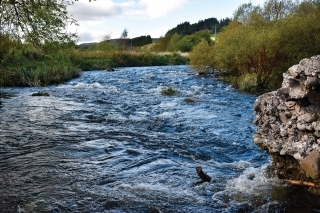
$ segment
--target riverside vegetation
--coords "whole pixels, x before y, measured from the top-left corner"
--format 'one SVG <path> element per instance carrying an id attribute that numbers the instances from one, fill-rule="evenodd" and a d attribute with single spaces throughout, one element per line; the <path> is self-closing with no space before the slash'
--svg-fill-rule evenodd
<path id="1" fill-rule="evenodd" d="M 138 47 L 151 42 L 151 36 L 143 36 L 132 39 L 127 39 L 129 32 L 125 29 L 118 45 L 114 45 L 108 38 L 101 42 L 85 48 L 75 45 L 77 38 L 77 34 L 70 34 L 66 33 L 67 23 L 70 25 L 78 23 L 68 14 L 66 9 L 70 1 L 65 0 L 48 2 L 45 5 L 40 2 L 23 0 L 19 1 L 0 1 L 1 16 L 0 29 L 0 86 L 37 86 L 55 84 L 65 81 L 78 76 L 81 70 L 111 70 L 115 67 L 140 66 L 169 65 L 174 65 L 187 64 L 189 59 L 177 52 L 188 52 L 203 39 L 211 43 L 211 38 L 210 30 L 214 25 L 218 31 L 229 22 L 229 18 L 219 22 L 214 18 L 210 18 L 192 25 L 187 21 L 168 31 L 165 37 L 161 37 L 157 43 L 148 45 L 144 48 Z M 37 23 L 37 28 L 35 28 L 35 23 Z M 16 11 L 14 14 L 10 11 Z"/>
<path id="2" fill-rule="evenodd" d="M 67 12 L 67 6 L 75 2 L 66 0 L 56 1 L 48 1 L 44 3 L 41 1 L 30 1 L 26 0 L 16 1 L 0 1 L 0 21 L 0 86 L 38 86 L 61 83 L 62 82 L 78 76 L 81 70 L 94 70 L 99 69 L 112 70 L 113 67 L 134 66 L 171 65 L 182 64 L 186 64 L 189 60 L 177 53 L 163 54 L 158 54 L 143 50 L 135 51 L 129 50 L 128 45 L 114 45 L 106 41 L 101 42 L 87 49 L 82 49 L 75 45 L 78 35 L 67 32 L 68 25 L 74 25 L 78 23 Z M 139 37 L 132 42 L 139 44 L 143 39 L 152 39 L 148 37 Z"/>
<path id="3" fill-rule="evenodd" d="M 177 53 L 166 54 L 162 55 L 146 51 L 132 52 L 124 51 L 104 42 L 100 43 L 94 47 L 86 50 L 80 49 L 73 43 L 45 43 L 39 48 L 31 44 L 27 44 L 12 40 L 8 35 L 1 35 L 0 52 L 1 65 L 0 86 L 38 86 L 61 83 L 62 82 L 78 76 L 81 70 L 111 70 L 115 67 L 136 66 L 171 65 L 182 64 L 186 64 L 188 59 Z M 111 47 L 103 49 L 106 45 Z"/>
<path id="4" fill-rule="evenodd" d="M 259 93 L 276 89 L 281 86 L 282 78 L 282 74 L 291 66 L 298 63 L 301 59 L 315 55 L 320 54 L 320 25 L 317 20 L 320 20 L 320 0 L 289 1 L 289 0 L 280 1 L 276 0 L 270 0 L 265 2 L 263 6 L 255 6 L 250 3 L 241 5 L 234 13 L 233 20 L 218 34 L 216 43 L 208 43 L 205 39 L 194 47 L 190 54 L 190 64 L 201 73 L 216 70 L 222 79 L 232 84 L 241 90 L 253 93 Z"/>

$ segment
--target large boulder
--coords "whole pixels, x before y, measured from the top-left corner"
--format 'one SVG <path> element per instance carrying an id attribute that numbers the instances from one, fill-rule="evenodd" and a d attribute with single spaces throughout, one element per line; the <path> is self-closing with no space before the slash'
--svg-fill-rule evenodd
<path id="1" fill-rule="evenodd" d="M 254 121 L 258 128 L 253 137 L 253 141 L 260 147 L 268 152 L 271 156 L 273 166 L 279 178 L 309 181 L 316 183 L 320 183 L 320 157 L 318 158 L 320 151 L 320 55 L 304 59 L 297 65 L 292 66 L 283 75 L 283 80 L 282 87 L 276 91 L 264 94 L 258 97 L 254 105 L 254 110 L 256 115 Z"/>

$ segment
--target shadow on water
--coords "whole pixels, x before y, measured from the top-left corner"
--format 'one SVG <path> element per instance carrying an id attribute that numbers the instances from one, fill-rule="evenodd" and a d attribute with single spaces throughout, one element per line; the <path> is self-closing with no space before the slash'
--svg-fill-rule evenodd
<path id="1" fill-rule="evenodd" d="M 4 212 L 298 212 L 308 212 L 319 211 L 318 197 L 310 195 L 306 190 L 283 185 L 278 179 L 268 175 L 269 157 L 252 143 L 252 137 L 255 127 L 252 123 L 253 113 L 252 107 L 256 97 L 238 92 L 230 86 L 219 81 L 213 76 L 196 76 L 185 66 L 123 68 L 116 72 L 95 71 L 85 72 L 78 78 L 64 84 L 41 88 L 51 96 L 31 96 L 40 88 L 5 88 L 1 89 L 6 98 L 0 111 L 1 124 L 0 133 L 0 209 Z M 197 185 L 200 180 L 195 169 L 199 165 L 213 180 Z M 163 96 L 160 91 L 173 87 L 178 93 L 173 96 Z"/>

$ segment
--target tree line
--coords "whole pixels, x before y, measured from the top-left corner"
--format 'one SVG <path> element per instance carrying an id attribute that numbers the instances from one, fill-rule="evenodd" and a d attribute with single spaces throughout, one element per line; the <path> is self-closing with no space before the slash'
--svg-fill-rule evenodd
<path id="1" fill-rule="evenodd" d="M 220 32 L 223 28 L 229 24 L 230 20 L 229 18 L 222 19 L 219 21 L 215 18 L 209 18 L 207 19 L 198 21 L 197 23 L 191 24 L 187 21 L 177 25 L 177 26 L 167 31 L 167 33 L 157 41 L 158 42 L 151 47 L 152 51 L 160 52 L 164 52 L 168 51 L 173 52 L 177 51 L 182 52 L 189 52 L 198 44 L 204 39 L 210 46 L 213 41 L 215 34 Z"/>
<path id="2" fill-rule="evenodd" d="M 153 43 L 152 42 L 152 39 L 150 35 L 146 36 L 144 36 L 136 37 L 132 39 L 132 46 L 136 47 L 143 46 L 149 44 Z"/>
<path id="3" fill-rule="evenodd" d="M 199 31 L 206 30 L 212 30 L 213 34 L 214 33 L 216 29 L 219 32 L 224 26 L 228 25 L 228 24 L 230 20 L 229 18 L 221 19 L 220 22 L 215 18 L 209 18 L 207 19 L 198 21 L 197 23 L 191 24 L 187 21 L 183 23 L 179 24 L 175 27 L 167 31 L 168 32 L 164 35 L 167 36 L 171 36 L 175 34 L 178 34 L 182 36 L 189 35 L 190 35 Z"/>
<path id="4" fill-rule="evenodd" d="M 150 48 L 152 51 L 159 52 L 167 52 L 165 51 L 174 52 L 178 52 L 176 51 L 185 52 L 190 52 L 193 48 L 195 46 L 204 39 L 207 43 L 211 43 L 211 32 L 208 30 L 203 30 L 192 34 L 183 36 L 176 33 L 172 35 L 168 34 L 164 37 L 160 37 L 160 39 Z"/>

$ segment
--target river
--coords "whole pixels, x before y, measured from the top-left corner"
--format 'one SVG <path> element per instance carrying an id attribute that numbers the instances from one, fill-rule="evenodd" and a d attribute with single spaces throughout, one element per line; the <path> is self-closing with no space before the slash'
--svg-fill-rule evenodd
<path id="1" fill-rule="evenodd" d="M 320 212 L 319 197 L 310 194 L 304 189 L 285 185 L 269 173 L 270 158 L 253 143 L 251 138 L 256 127 L 252 124 L 253 116 L 253 106 L 256 96 L 241 93 L 229 85 L 220 81 L 213 76 L 198 76 L 186 66 L 155 67 L 122 68 L 114 72 L 99 71 L 83 72 L 80 77 L 60 85 L 44 87 L 16 88 L 0 88 L 1 93 L 6 94 L 0 107 L 0 208 L 2 212 L 187 212 Z M 199 166 L 212 178 L 211 182 L 199 183 L 200 179 L 194 169 Z M 179 93 L 172 96 L 161 95 L 161 91 L 171 87 Z M 47 92 L 50 96 L 31 96 L 38 91 Z"/>

